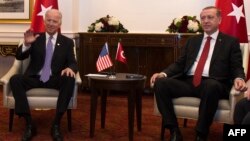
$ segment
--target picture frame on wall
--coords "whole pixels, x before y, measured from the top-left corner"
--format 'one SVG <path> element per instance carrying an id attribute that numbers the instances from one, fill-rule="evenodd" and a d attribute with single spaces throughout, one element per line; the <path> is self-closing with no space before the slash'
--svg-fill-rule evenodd
<path id="1" fill-rule="evenodd" d="M 35 0 L 0 0 L 0 23 L 29 23 L 31 22 L 33 7 L 33 1 Z"/>

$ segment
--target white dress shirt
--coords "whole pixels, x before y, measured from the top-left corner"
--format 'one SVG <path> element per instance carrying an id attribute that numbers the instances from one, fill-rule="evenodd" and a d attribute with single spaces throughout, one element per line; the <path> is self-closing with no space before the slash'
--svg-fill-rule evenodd
<path id="1" fill-rule="evenodd" d="M 209 36 L 211 37 L 210 43 L 210 47 L 207 59 L 205 63 L 203 71 L 202 76 L 207 77 L 209 77 L 209 72 L 210 64 L 214 49 L 217 37 L 219 33 L 218 29 L 216 32 Z M 205 43 L 206 41 L 208 36 L 205 32 L 204 35 L 202 43 L 198 54 L 194 63 L 191 68 L 188 72 L 187 75 L 194 75 L 194 73 L 195 71 L 199 60 L 205 45 Z"/>

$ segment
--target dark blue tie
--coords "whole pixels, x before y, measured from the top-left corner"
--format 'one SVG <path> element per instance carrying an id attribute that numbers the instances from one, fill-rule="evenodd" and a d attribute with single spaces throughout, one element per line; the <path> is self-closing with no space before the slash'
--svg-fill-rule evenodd
<path id="1" fill-rule="evenodd" d="M 50 36 L 48 40 L 48 42 L 46 48 L 46 55 L 44 65 L 41 72 L 40 80 L 45 83 L 46 82 L 49 80 L 51 69 L 51 63 L 53 51 L 53 45 L 51 39 L 52 41 L 53 36 Z"/>

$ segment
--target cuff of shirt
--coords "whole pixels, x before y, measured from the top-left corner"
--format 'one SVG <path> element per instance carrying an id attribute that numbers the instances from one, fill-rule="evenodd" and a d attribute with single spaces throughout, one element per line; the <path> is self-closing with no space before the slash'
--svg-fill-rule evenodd
<path id="1" fill-rule="evenodd" d="M 23 42 L 22 48 L 22 52 L 24 52 L 30 48 L 30 46 L 25 46 L 25 44 Z"/>
<path id="2" fill-rule="evenodd" d="M 160 75 L 164 75 L 162 76 L 167 77 L 167 74 L 163 72 L 160 72 Z"/>
<path id="3" fill-rule="evenodd" d="M 246 81 L 242 78 L 238 77 L 234 79 L 234 81 L 238 79 L 244 81 Z"/>

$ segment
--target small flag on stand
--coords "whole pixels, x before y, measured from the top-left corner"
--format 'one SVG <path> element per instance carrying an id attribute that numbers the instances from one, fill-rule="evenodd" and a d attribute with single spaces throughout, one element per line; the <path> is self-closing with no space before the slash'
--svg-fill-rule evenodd
<path id="1" fill-rule="evenodd" d="M 32 17 L 31 27 L 34 31 L 36 33 L 44 32 L 45 30 L 44 23 L 44 19 L 46 11 L 50 10 L 51 9 L 58 9 L 58 4 L 57 0 L 36 0 L 35 2 L 34 9 Z"/>
<path id="2" fill-rule="evenodd" d="M 123 48 L 121 43 L 119 41 L 118 43 L 116 55 L 116 59 L 115 57 L 116 60 L 126 64 L 127 62 L 126 57 L 125 57 Z"/>
<path id="3" fill-rule="evenodd" d="M 113 66 L 113 64 L 109 55 L 108 45 L 107 42 L 106 42 L 102 49 L 100 54 L 99 55 L 98 59 L 96 63 L 97 71 L 99 72 L 112 66 Z"/>

